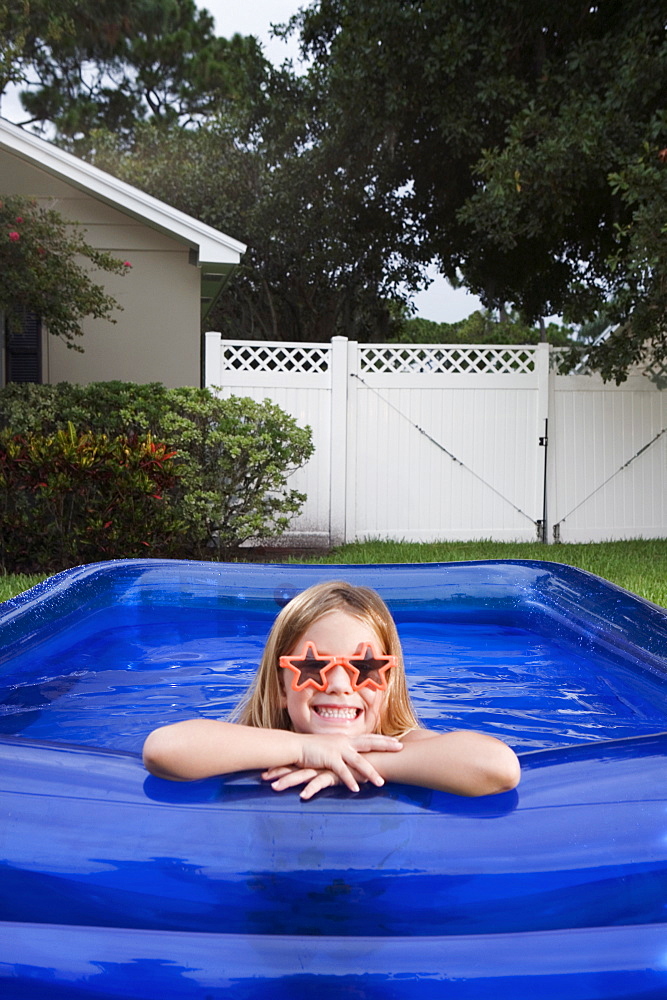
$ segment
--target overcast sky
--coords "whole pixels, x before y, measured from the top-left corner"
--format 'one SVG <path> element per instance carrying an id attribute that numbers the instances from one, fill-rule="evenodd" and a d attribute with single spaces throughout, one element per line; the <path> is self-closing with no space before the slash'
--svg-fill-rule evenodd
<path id="1" fill-rule="evenodd" d="M 308 5 L 297 0 L 245 0 L 244 4 L 236 0 L 212 0 L 208 2 L 197 0 L 197 6 L 208 10 L 215 19 L 217 34 L 226 37 L 236 33 L 257 36 L 263 45 L 266 57 L 278 65 L 286 58 L 292 58 L 295 62 L 298 57 L 298 45 L 294 39 L 287 43 L 281 39 L 271 38 L 271 25 L 284 23 L 303 6 Z"/>

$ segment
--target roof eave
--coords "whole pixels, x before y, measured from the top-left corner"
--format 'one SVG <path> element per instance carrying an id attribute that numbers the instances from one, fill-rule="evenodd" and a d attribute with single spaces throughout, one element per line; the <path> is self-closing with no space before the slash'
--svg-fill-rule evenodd
<path id="1" fill-rule="evenodd" d="M 212 264 L 237 264 L 246 249 L 246 245 L 166 204 L 42 139 L 0 118 L 0 148 L 4 148 L 118 210 L 169 236 L 175 237 L 198 251 L 199 260 Z"/>

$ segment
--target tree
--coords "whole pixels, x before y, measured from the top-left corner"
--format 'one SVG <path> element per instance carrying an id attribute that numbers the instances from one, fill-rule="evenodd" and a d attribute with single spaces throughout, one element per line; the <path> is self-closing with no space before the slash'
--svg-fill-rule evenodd
<path id="1" fill-rule="evenodd" d="M 320 118 L 327 122 L 326 145 L 348 153 L 351 172 L 372 172 L 379 190 L 408 192 L 402 207 L 417 233 L 412 260 L 436 259 L 447 278 L 463 281 L 490 309 L 512 304 L 530 324 L 542 316 L 563 313 L 568 321 L 584 322 L 605 308 L 620 330 L 590 356 L 606 378 L 624 379 L 629 364 L 646 355 L 667 356 L 665 303 L 667 273 L 665 180 L 667 136 L 664 95 L 667 91 L 667 43 L 663 0 L 620 0 L 592 5 L 578 0 L 526 4 L 519 0 L 319 0 L 295 18 L 305 51 L 315 60 L 312 75 L 319 85 Z"/>
<path id="2" fill-rule="evenodd" d="M 42 208 L 34 201 L 16 197 L 0 198 L 0 310 L 10 328 L 21 327 L 27 314 L 36 313 L 45 322 L 51 334 L 61 337 L 71 348 L 81 351 L 74 339 L 82 334 L 81 321 L 88 316 L 114 321 L 112 314 L 118 303 L 93 280 L 76 258 L 85 257 L 95 268 L 118 274 L 126 274 L 132 265 L 88 245 L 81 232 L 54 210 Z"/>
<path id="3" fill-rule="evenodd" d="M 543 340 L 556 346 L 572 346 L 573 342 L 571 338 L 572 330 L 550 322 L 543 330 L 529 327 L 514 315 L 502 321 L 497 319 L 489 312 L 475 311 L 466 319 L 452 323 L 440 323 L 417 317 L 404 319 L 397 334 L 393 339 L 396 343 L 433 344 L 514 344 L 519 345 L 536 344 Z"/>
<path id="4" fill-rule="evenodd" d="M 65 0 L 57 5 L 45 0 L 0 0 L 0 28 L 6 31 L 4 47 L 0 48 L 0 70 L 6 66 L 0 85 L 17 81 L 27 85 L 20 95 L 30 122 L 54 125 L 61 143 L 79 152 L 92 128 L 106 128 L 121 136 L 132 136 L 136 123 L 148 119 L 165 123 L 187 125 L 216 113 L 228 104 L 260 104 L 262 89 L 270 69 L 255 38 L 237 35 L 229 39 L 215 37 L 213 17 L 205 10 L 198 10 L 193 0 Z"/>
<path id="5" fill-rule="evenodd" d="M 301 142 L 303 96 L 299 82 L 288 76 L 283 82 L 284 93 L 271 96 L 271 115 L 257 132 L 235 119 L 221 117 L 206 127 L 187 130 L 146 125 L 139 129 L 131 148 L 114 136 L 96 133 L 92 138 L 94 163 L 205 222 L 249 243 L 248 253 L 216 312 L 207 318 L 208 327 L 220 329 L 229 337 L 295 341 L 327 341 L 339 333 L 364 341 L 389 337 L 395 325 L 391 302 L 406 297 L 404 282 L 419 283 L 419 269 L 405 265 L 401 245 L 406 239 L 396 202 L 378 195 L 369 184 L 351 182 L 343 172 L 325 163 L 326 150 Z"/>
<path id="6" fill-rule="evenodd" d="M 57 57 L 58 53 L 71 51 L 77 45 L 97 61 L 109 63 L 115 56 L 119 41 L 125 35 L 132 32 L 138 19 L 157 6 L 156 0 L 60 0 L 56 3 L 51 0 L 0 0 L 0 94 L 4 93 L 8 83 L 27 83 L 35 62 Z"/>
<path id="7" fill-rule="evenodd" d="M 193 0 L 107 0 L 109 26 L 103 29 L 85 17 L 93 9 L 83 0 L 81 25 L 57 23 L 60 35 L 48 26 L 24 41 L 24 104 L 34 122 L 54 125 L 58 143 L 192 215 L 249 243 L 249 251 L 218 309 L 207 321 L 233 336 L 294 340 L 327 340 L 339 332 L 362 340 L 387 338 L 394 326 L 391 304 L 421 282 L 419 269 L 402 249 L 402 243 L 412 244 L 414 235 L 399 209 L 404 194 L 379 188 L 372 169 L 349 170 L 348 158 L 320 141 L 328 123 L 318 118 L 316 85 L 308 78 L 297 78 L 288 69 L 274 70 L 263 58 L 255 39 L 236 36 L 229 41 L 214 37 L 211 15 L 195 9 Z M 126 20 L 112 19 L 122 11 Z"/>

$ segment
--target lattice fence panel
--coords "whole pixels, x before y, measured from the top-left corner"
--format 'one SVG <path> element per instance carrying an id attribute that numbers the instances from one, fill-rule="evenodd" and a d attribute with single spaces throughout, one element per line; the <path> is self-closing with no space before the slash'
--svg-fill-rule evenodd
<path id="1" fill-rule="evenodd" d="M 421 372 L 455 374 L 531 374 L 535 369 L 535 349 L 531 347 L 475 346 L 464 346 L 424 347 L 416 345 L 396 346 L 364 346 L 360 350 L 361 371 L 368 373 L 389 373 L 404 374 Z"/>
<path id="2" fill-rule="evenodd" d="M 644 374 L 661 389 L 667 388 L 667 360 L 656 359 L 645 368 Z"/>
<path id="3" fill-rule="evenodd" d="M 236 343 L 231 344 L 223 342 L 223 370 L 240 372 L 307 373 L 324 373 L 329 370 L 331 349 L 328 345 L 315 346 L 299 345 L 271 345 L 258 342 L 240 344 Z"/>

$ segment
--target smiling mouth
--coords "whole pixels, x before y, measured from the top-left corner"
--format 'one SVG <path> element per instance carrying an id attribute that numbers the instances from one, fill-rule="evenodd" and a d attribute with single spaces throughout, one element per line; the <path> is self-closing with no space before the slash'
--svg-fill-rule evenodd
<path id="1" fill-rule="evenodd" d="M 314 706 L 314 711 L 319 717 L 329 719 L 336 719 L 353 720 L 361 713 L 361 708 L 347 707 Z"/>

